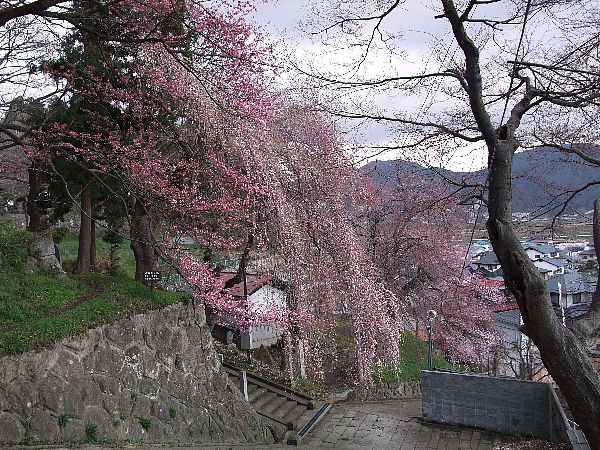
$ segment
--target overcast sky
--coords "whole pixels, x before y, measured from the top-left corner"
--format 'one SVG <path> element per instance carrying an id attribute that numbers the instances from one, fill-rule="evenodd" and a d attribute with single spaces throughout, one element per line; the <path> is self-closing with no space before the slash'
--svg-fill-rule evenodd
<path id="1" fill-rule="evenodd" d="M 335 31 L 328 33 L 315 33 L 335 21 L 335 11 L 331 5 L 342 2 L 331 0 L 311 1 L 303 0 L 273 0 L 259 6 L 254 19 L 274 40 L 283 54 L 288 54 L 303 69 L 309 72 L 334 73 L 347 80 L 355 76 L 375 78 L 385 75 L 406 75 L 424 71 L 446 70 L 453 57 L 461 64 L 461 53 L 454 42 L 447 20 L 433 18 L 441 12 L 438 0 L 407 0 L 384 21 L 382 32 L 397 35 L 396 46 L 390 50 L 385 48 L 381 40 L 376 39 L 374 49 L 357 73 L 342 70 L 342 66 L 358 55 L 356 47 L 349 48 L 347 40 L 339 35 L 325 44 L 322 39 L 335 35 Z M 421 120 L 434 115 L 452 105 L 438 87 L 415 96 L 395 95 L 388 91 L 377 92 L 371 89 L 349 94 L 346 99 L 387 111 L 404 111 Z M 391 151 L 377 156 L 378 159 L 394 159 L 402 157 L 445 167 L 460 171 L 477 170 L 485 166 L 487 151 L 478 144 L 468 147 L 458 147 L 441 156 L 434 156 L 433 152 L 423 150 L 415 157 Z M 505 28 L 492 36 L 486 27 L 469 24 L 467 30 L 482 47 L 482 59 L 499 67 L 512 58 L 520 30 L 520 25 Z M 383 145 L 395 142 L 404 142 L 411 137 L 401 136 L 391 128 L 378 124 L 370 123 L 348 134 L 349 139 L 360 144 Z M 541 16 L 529 18 L 525 47 L 534 52 L 536 40 L 552 46 L 553 33 L 551 20 Z M 352 13 L 361 14 L 355 8 L 391 4 L 385 0 L 345 0 Z M 507 11 L 501 5 L 482 5 L 475 14 L 487 17 L 499 17 Z M 499 84 L 506 83 L 506 77 L 492 78 L 490 82 Z M 291 83 L 297 83 L 300 77 L 292 72 Z M 498 72 L 507 75 L 508 70 L 503 69 Z"/>
<path id="2" fill-rule="evenodd" d="M 335 71 L 336 65 L 346 63 L 353 55 L 351 50 L 323 44 L 322 39 L 325 33 L 312 35 L 334 20 L 328 10 L 329 1 L 317 2 L 302 0 L 276 0 L 259 6 L 254 19 L 271 37 L 277 43 L 280 50 L 291 53 L 301 67 L 308 70 L 311 65 Z M 431 60 L 433 46 L 447 47 L 452 54 L 457 47 L 451 38 L 449 27 L 445 21 L 433 18 L 434 14 L 432 6 L 438 3 L 430 1 L 408 0 L 384 24 L 386 32 L 401 33 L 401 45 L 392 52 L 382 51 L 372 54 L 369 63 L 365 65 L 364 75 L 380 76 L 385 73 L 412 72 L 418 67 L 424 69 L 429 60 L 431 68 L 436 62 Z M 432 165 L 441 165 L 456 170 L 477 170 L 485 166 L 486 151 L 477 146 L 454 151 L 452 156 L 446 156 L 443 161 L 435 158 L 433 153 L 412 155 L 389 151 L 377 155 L 376 159 L 394 159 L 402 157 L 423 162 L 426 158 Z M 352 132 L 351 137 L 360 144 L 387 144 L 397 139 L 394 131 L 383 125 L 374 123 L 362 124 L 358 132 Z M 413 99 L 391 98 L 384 93 L 363 92 L 364 100 L 388 108 L 392 106 L 409 109 L 421 106 L 415 105 Z M 366 155 L 373 153 L 367 150 Z"/>

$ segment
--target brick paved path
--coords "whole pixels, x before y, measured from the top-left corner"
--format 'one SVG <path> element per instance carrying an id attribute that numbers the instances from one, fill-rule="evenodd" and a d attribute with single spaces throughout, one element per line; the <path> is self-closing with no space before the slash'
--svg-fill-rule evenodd
<path id="1" fill-rule="evenodd" d="M 511 439 L 505 436 L 471 429 L 444 426 L 422 422 L 418 419 L 421 415 L 421 399 L 404 401 L 383 401 L 368 403 L 357 403 L 339 404 L 323 419 L 302 444 L 310 448 L 371 449 L 381 450 L 390 449 L 445 449 L 449 450 L 468 449 L 491 449 L 494 445 Z"/>

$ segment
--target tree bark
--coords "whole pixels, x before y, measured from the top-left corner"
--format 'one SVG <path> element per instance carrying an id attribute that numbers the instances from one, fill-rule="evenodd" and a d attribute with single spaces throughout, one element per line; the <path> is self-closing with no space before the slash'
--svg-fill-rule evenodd
<path id="1" fill-rule="evenodd" d="M 463 88 L 467 91 L 472 113 L 488 149 L 488 204 L 489 218 L 486 225 L 493 248 L 501 264 L 506 284 L 516 298 L 523 320 L 523 330 L 534 342 L 538 348 L 544 365 L 565 396 L 575 419 L 582 429 L 593 449 L 600 450 L 600 428 L 597 421 L 600 416 L 600 378 L 587 355 L 585 348 L 572 332 L 562 325 L 552 308 L 548 288 L 542 276 L 525 252 L 512 226 L 512 166 L 514 153 L 520 145 L 515 133 L 536 95 L 527 78 L 519 74 L 515 74 L 524 85 L 525 91 L 520 101 L 512 107 L 508 120 L 496 129 L 493 125 L 483 97 L 483 86 L 479 61 L 479 48 L 466 32 L 464 15 L 459 15 L 453 0 L 441 0 L 444 11 L 443 15 L 450 22 L 454 36 L 465 57 L 464 83 Z"/>
<path id="2" fill-rule="evenodd" d="M 95 271 L 97 267 L 97 258 L 96 235 L 96 223 L 94 219 L 94 205 L 92 200 L 90 211 L 91 222 L 90 227 L 90 271 Z"/>
<path id="3" fill-rule="evenodd" d="M 29 217 L 27 228 L 28 231 L 36 232 L 41 230 L 42 225 L 41 220 L 42 215 L 39 206 L 38 207 L 39 194 L 41 190 L 41 182 L 39 172 L 35 163 L 33 163 L 28 169 L 29 192 L 27 198 L 27 210 L 26 212 Z"/>
<path id="4" fill-rule="evenodd" d="M 582 428 L 592 449 L 600 449 L 600 428 L 597 423 L 600 416 L 600 378 L 587 355 L 585 347 L 573 334 L 570 330 L 562 326 L 551 305 L 548 288 L 542 276 L 524 251 L 512 226 L 511 202 L 512 196 L 512 158 L 518 143 L 513 140 L 504 141 L 498 140 L 496 146 L 489 151 L 493 153 L 493 161 L 489 168 L 489 218 L 486 224 L 492 245 L 503 268 L 506 283 L 516 298 L 523 318 L 523 331 L 530 336 L 538 348 L 544 365 L 565 396 L 576 421 Z"/>
<path id="5" fill-rule="evenodd" d="M 130 232 L 131 242 L 130 246 L 133 251 L 136 265 L 135 274 L 135 279 L 141 282 L 144 282 L 143 278 L 144 272 L 156 270 L 157 262 L 157 257 L 154 246 L 154 239 L 152 234 L 154 227 L 151 215 L 148 209 L 141 199 L 137 199 L 133 209 L 130 227 Z"/>
<path id="6" fill-rule="evenodd" d="M 80 207 L 80 221 L 79 242 L 78 255 L 74 269 L 74 273 L 88 273 L 91 271 L 92 225 L 92 211 L 91 188 L 91 181 L 88 177 L 82 189 Z"/>
<path id="7" fill-rule="evenodd" d="M 246 269 L 250 251 L 252 247 L 254 242 L 254 238 L 252 232 L 249 232 L 242 256 L 238 268 L 235 275 L 224 283 L 224 288 L 226 289 L 230 288 L 243 281 L 246 274 Z"/>

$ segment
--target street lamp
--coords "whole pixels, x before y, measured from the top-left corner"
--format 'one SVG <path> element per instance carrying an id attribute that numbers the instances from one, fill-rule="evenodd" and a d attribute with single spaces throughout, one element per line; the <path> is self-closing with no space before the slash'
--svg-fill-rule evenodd
<path id="1" fill-rule="evenodd" d="M 437 314 L 435 310 L 427 310 L 427 317 L 428 323 L 427 327 L 428 335 L 428 370 L 432 371 L 432 359 L 433 347 L 432 332 L 433 320 L 436 318 Z"/>

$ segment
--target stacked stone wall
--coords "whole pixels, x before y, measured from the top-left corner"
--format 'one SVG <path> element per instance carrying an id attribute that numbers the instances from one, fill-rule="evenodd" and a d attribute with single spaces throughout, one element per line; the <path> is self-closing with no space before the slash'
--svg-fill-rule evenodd
<path id="1" fill-rule="evenodd" d="M 410 399 L 419 398 L 421 395 L 420 383 L 416 381 L 406 381 L 402 382 L 397 382 L 379 383 L 369 386 L 359 386 L 355 391 L 355 400 L 360 401 L 373 401 L 380 400 L 403 399 Z"/>
<path id="2" fill-rule="evenodd" d="M 213 349 L 202 307 L 194 309 L 191 305 L 178 304 L 162 310 L 132 316 L 88 331 L 85 335 L 62 340 L 49 349 L 0 359 L 0 443 L 34 442 L 105 441 L 134 441 L 171 443 L 255 443 L 272 441 L 271 433 L 223 372 Z"/>

